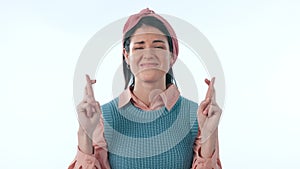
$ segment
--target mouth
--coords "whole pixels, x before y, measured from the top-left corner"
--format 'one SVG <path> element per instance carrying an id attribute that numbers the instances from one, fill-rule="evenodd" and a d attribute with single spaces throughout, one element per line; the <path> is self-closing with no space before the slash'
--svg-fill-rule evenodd
<path id="1" fill-rule="evenodd" d="M 158 63 L 144 63 L 140 64 L 141 69 L 142 68 L 146 68 L 157 67 L 158 65 Z"/>

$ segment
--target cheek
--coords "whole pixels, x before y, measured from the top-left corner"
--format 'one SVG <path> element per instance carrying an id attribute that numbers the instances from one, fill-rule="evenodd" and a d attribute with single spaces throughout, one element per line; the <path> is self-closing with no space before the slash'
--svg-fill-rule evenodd
<path id="1" fill-rule="evenodd" d="M 128 62 L 130 66 L 130 70 L 131 68 L 132 73 L 136 72 L 138 68 L 137 63 L 138 63 L 138 59 L 135 57 L 129 56 L 128 58 Z"/>
<path id="2" fill-rule="evenodd" d="M 134 65 L 138 62 L 138 58 L 131 55 L 128 57 L 128 61 L 130 64 L 130 66 L 136 66 Z"/>
<path id="3" fill-rule="evenodd" d="M 164 63 L 170 67 L 172 64 L 173 66 L 173 58 L 172 57 L 168 55 L 168 57 L 167 55 L 164 59 Z"/>
<path id="4" fill-rule="evenodd" d="M 171 62 L 169 61 L 171 61 L 169 57 L 166 57 L 162 59 L 161 62 L 161 66 L 162 70 L 166 72 L 166 74 L 169 70 L 171 66 Z"/>

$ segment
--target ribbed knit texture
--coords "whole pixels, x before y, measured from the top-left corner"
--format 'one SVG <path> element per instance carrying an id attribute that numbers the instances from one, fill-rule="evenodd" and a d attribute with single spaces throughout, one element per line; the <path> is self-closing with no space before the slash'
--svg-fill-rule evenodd
<path id="1" fill-rule="evenodd" d="M 148 111 L 141 110 L 130 103 L 118 110 L 118 98 L 117 98 L 102 106 L 102 110 L 104 119 L 104 135 L 108 145 L 109 157 L 109 161 L 112 169 L 142 169 L 146 168 L 157 169 L 177 169 L 187 169 L 191 168 L 193 156 L 193 145 L 198 132 L 197 112 L 198 104 L 183 97 L 180 97 L 173 108 L 169 111 L 164 107 L 158 110 Z"/>

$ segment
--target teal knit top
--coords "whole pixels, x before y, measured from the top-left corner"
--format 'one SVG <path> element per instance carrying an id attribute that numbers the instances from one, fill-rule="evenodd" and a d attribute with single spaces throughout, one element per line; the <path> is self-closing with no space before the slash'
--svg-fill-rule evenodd
<path id="1" fill-rule="evenodd" d="M 169 112 L 164 106 L 158 110 L 145 111 L 136 107 L 130 102 L 122 108 L 118 109 L 118 98 L 117 98 L 102 106 L 102 110 L 104 122 L 104 134 L 108 147 L 108 157 L 110 165 L 112 169 L 143 169 L 147 168 L 156 169 L 190 169 L 192 164 L 193 156 L 193 145 L 198 132 L 197 111 L 198 107 L 197 103 L 180 96 L 176 103 Z"/>

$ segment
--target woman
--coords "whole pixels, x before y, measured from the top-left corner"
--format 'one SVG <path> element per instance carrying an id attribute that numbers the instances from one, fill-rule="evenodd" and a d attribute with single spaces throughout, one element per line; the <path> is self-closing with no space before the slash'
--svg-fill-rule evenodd
<path id="1" fill-rule="evenodd" d="M 86 76 L 87 82 L 84 99 L 77 107 L 78 116 L 80 121 L 80 125 L 78 133 L 78 150 L 77 155 L 69 168 L 95 168 L 99 169 L 116 168 L 174 168 L 213 169 L 222 168 L 219 158 L 218 137 L 217 128 L 222 111 L 216 103 L 214 85 L 215 78 L 205 81 L 209 87 L 204 101 L 200 105 L 181 96 L 175 84 L 172 67 L 178 57 L 178 42 L 174 30 L 166 20 L 147 8 L 137 14 L 130 16 L 125 25 L 123 31 L 123 69 L 125 80 L 125 90 L 117 98 L 102 106 L 95 100 L 92 86 L 96 81 Z"/>

